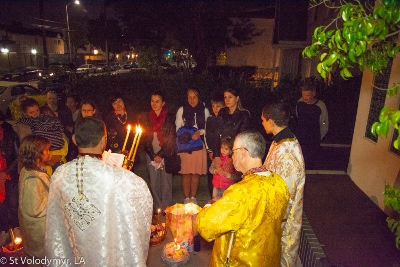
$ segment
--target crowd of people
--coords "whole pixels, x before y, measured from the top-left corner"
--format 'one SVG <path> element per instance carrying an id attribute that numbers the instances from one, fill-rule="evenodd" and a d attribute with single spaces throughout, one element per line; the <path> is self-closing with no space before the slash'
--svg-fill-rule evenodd
<path id="1" fill-rule="evenodd" d="M 200 179 L 207 176 L 210 201 L 197 215 L 196 228 L 200 235 L 208 241 L 215 240 L 209 266 L 295 266 L 297 261 L 301 227 L 306 166 L 314 166 L 320 143 L 328 129 L 328 116 L 324 103 L 316 98 L 315 87 L 302 86 L 302 95 L 296 107 L 298 122 L 297 129 L 289 129 L 290 109 L 285 103 L 271 101 L 262 109 L 261 122 L 266 134 L 272 134 L 272 143 L 266 156 L 266 141 L 251 122 L 251 113 L 242 106 L 239 90 L 231 87 L 211 97 L 211 113 L 201 98 L 199 89 L 193 87 L 187 88 L 187 99 L 176 112 L 171 112 L 163 92 L 157 90 L 151 94 L 149 112 L 144 116 L 142 142 L 146 156 L 149 184 L 129 170 L 109 165 L 101 160 L 103 151 L 110 150 L 114 153 L 124 153 L 123 144 L 127 142 L 127 125 L 137 125 L 139 116 L 125 103 L 122 93 L 112 93 L 109 98 L 111 112 L 102 114 L 91 99 L 80 100 L 76 95 L 67 96 L 66 103 L 58 103 L 56 94 L 48 91 L 44 107 L 32 98 L 24 98 L 12 104 L 21 109 L 22 115 L 11 125 L 0 110 L 0 231 L 0 246 L 10 240 L 11 229 L 22 237 L 25 254 L 29 257 L 64 258 L 76 263 L 76 259 L 90 266 L 146 266 L 152 216 L 172 205 L 172 178 L 175 173 L 182 176 L 183 203 L 195 203 Z M 97 248 L 87 246 L 88 242 L 98 244 Z"/>

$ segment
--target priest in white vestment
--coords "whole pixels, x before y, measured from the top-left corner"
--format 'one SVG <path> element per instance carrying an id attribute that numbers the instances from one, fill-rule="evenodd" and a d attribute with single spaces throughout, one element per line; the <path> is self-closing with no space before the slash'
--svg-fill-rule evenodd
<path id="1" fill-rule="evenodd" d="M 51 179 L 48 201 L 45 244 L 47 257 L 50 261 L 50 266 L 94 266 L 98 267 L 139 266 L 146 266 L 149 247 L 153 202 L 148 186 L 143 179 L 129 171 L 111 166 L 101 160 L 101 156 L 107 143 L 107 136 L 104 123 L 100 120 L 93 117 L 88 117 L 77 123 L 74 138 L 79 150 L 78 158 L 57 168 Z"/>

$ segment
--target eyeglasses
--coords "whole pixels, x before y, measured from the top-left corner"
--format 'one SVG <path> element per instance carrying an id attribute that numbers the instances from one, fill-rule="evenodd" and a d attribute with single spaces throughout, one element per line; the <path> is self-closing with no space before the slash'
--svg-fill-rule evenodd
<path id="1" fill-rule="evenodd" d="M 247 152 L 248 150 L 248 149 L 244 147 L 240 147 L 238 148 L 232 149 L 232 156 L 234 154 L 235 150 L 242 149 L 242 148 L 246 150 Z"/>

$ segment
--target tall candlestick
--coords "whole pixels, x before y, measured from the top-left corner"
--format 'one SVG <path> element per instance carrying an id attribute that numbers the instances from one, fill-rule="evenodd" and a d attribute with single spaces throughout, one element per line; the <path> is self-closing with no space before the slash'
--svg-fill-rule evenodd
<path id="1" fill-rule="evenodd" d="M 128 157 L 128 160 L 130 160 L 135 146 L 137 138 L 139 133 L 138 128 L 138 126 L 136 126 L 136 133 L 134 138 L 133 143 L 130 150 Z"/>
<path id="2" fill-rule="evenodd" d="M 15 250 L 17 250 L 17 246 L 15 242 L 15 238 L 13 229 L 11 228 L 10 227 L 9 232 L 11 236 L 12 242 Z"/>
<path id="3" fill-rule="evenodd" d="M 136 143 L 136 148 L 135 146 L 134 152 L 132 158 L 129 159 L 133 161 L 135 158 L 139 144 L 142 133 L 142 131 L 139 125 L 139 134 L 138 139 Z"/>
<path id="4" fill-rule="evenodd" d="M 128 140 L 128 138 L 130 134 L 131 125 L 130 127 L 129 123 L 127 127 L 127 132 L 125 140 L 122 148 L 122 152 L 124 151 Z"/>

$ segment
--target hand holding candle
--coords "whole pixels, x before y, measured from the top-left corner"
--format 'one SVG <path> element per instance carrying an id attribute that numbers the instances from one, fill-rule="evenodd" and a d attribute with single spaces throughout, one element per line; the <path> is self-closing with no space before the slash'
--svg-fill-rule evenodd
<path id="1" fill-rule="evenodd" d="M 128 123 L 127 130 L 127 132 L 125 140 L 122 148 L 122 152 L 125 150 L 129 135 L 130 135 L 130 131 L 131 127 Z"/>

